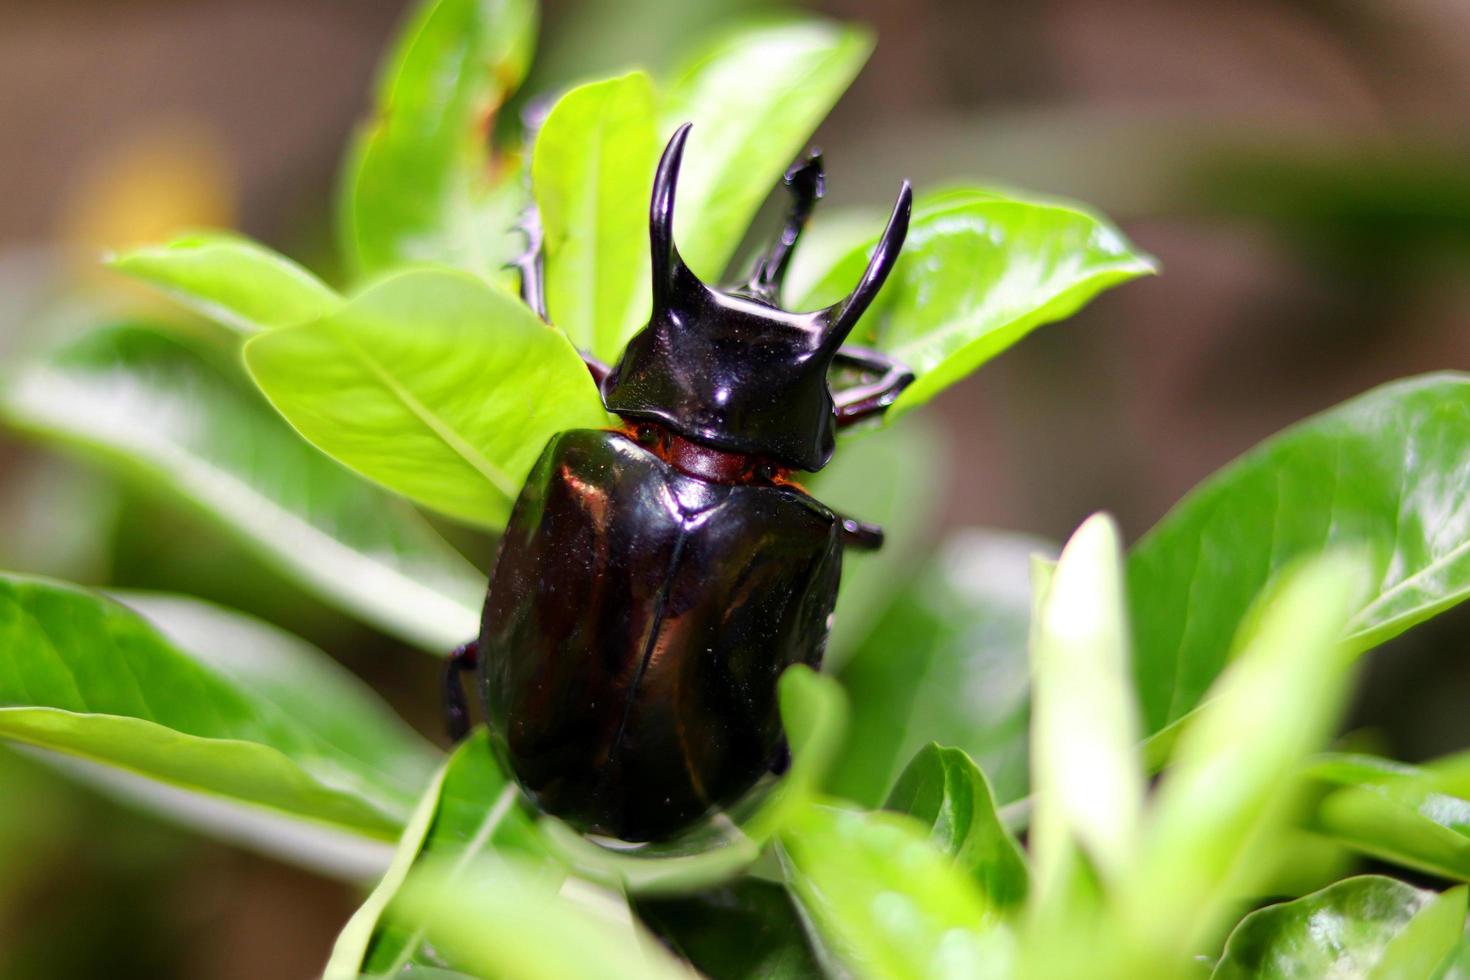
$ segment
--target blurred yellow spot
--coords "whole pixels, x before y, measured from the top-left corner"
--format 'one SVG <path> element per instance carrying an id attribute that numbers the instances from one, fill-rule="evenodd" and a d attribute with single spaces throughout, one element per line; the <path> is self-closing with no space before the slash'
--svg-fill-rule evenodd
<path id="1" fill-rule="evenodd" d="M 104 254 L 143 244 L 165 240 L 189 229 L 232 227 L 236 210 L 236 180 L 218 134 L 206 125 L 190 120 L 160 120 L 134 131 L 125 141 L 101 147 L 82 173 L 62 209 L 58 240 L 85 265 L 95 266 Z"/>

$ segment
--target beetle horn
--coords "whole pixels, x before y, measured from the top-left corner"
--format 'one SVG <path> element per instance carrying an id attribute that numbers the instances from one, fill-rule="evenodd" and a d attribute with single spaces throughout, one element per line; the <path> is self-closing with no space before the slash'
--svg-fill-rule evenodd
<path id="1" fill-rule="evenodd" d="M 886 227 L 877 244 L 861 279 L 847 298 L 824 311 L 827 324 L 824 329 L 823 346 L 833 351 L 841 345 L 878 293 L 897 261 L 908 231 L 912 207 L 912 192 L 910 182 L 904 180 Z"/>
<path id="2" fill-rule="evenodd" d="M 670 304 L 675 284 L 681 276 L 692 275 L 682 261 L 674 241 L 674 207 L 676 187 L 684 149 L 692 123 L 684 123 L 675 131 L 663 153 L 655 175 L 649 214 L 653 296 L 654 309 L 666 309 Z"/>

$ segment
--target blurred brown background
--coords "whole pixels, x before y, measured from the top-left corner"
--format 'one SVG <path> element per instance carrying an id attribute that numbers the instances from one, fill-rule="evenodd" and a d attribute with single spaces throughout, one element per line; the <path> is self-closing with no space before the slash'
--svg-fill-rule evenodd
<path id="1" fill-rule="evenodd" d="M 1105 210 L 1163 264 L 1163 276 L 1109 293 L 1065 326 L 1046 328 L 937 401 L 954 470 L 945 476 L 945 520 L 1064 536 L 1090 511 L 1108 508 L 1136 538 L 1197 480 L 1280 427 L 1388 379 L 1470 364 L 1470 8 L 1461 0 L 1032 0 L 827 0 L 811 8 L 878 28 L 877 54 L 818 136 L 829 161 L 831 202 L 881 204 L 900 175 L 922 186 L 962 176 L 1076 197 Z M 72 257 L 185 222 L 234 225 L 319 268 L 331 269 L 329 212 L 340 153 L 403 5 L 398 1 L 6 0 L 0 32 L 0 357 L 59 288 L 55 260 L 85 279 Z M 349 889 L 168 828 L 62 783 L 31 762 L 5 759 L 0 806 L 0 976 L 292 977 L 313 975 L 357 896 Z M 5 522 L 4 563 L 90 581 L 187 590 L 259 610 L 323 644 L 384 687 L 404 713 L 432 727 L 435 668 L 277 585 L 259 584 L 242 600 L 235 570 L 254 561 L 154 501 L 0 437 L 0 509 L 45 488 L 99 500 L 94 526 L 56 525 L 43 512 Z M 1408 759 L 1470 743 L 1470 670 L 1462 657 L 1470 619 L 1463 611 L 1414 634 L 1374 661 L 1356 719 Z M 674 4 L 637 0 L 550 0 L 531 88 L 554 86 L 635 63 L 666 65 L 687 38 L 752 5 L 723 0 Z"/>

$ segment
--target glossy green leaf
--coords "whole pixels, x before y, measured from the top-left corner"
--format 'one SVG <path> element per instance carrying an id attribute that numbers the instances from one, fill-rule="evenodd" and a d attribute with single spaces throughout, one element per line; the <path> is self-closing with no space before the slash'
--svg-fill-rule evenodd
<path id="1" fill-rule="evenodd" d="M 1385 385 L 1293 427 L 1267 441 L 1198 486 L 1136 545 L 1129 563 L 1129 591 L 1138 647 L 1136 677 L 1149 732 L 1156 731 L 1190 711 L 1227 661 L 1231 637 L 1256 593 L 1291 560 L 1341 542 L 1367 548 L 1376 560 L 1374 586 L 1346 628 L 1350 645 L 1362 651 L 1470 596 L 1470 377 L 1439 373 Z"/>
<path id="2" fill-rule="evenodd" d="M 823 659 L 823 670 L 839 673 L 851 654 L 869 636 L 896 596 L 895 582 L 907 581 L 916 573 L 929 550 L 938 515 L 939 495 L 947 479 L 947 460 L 936 431 L 921 417 L 912 417 L 895 426 L 871 430 L 843 441 L 833 459 L 823 470 L 802 479 L 811 494 L 840 513 L 880 525 L 884 530 L 884 546 L 875 552 L 845 551 L 832 632 Z"/>
<path id="3" fill-rule="evenodd" d="M 675 236 L 682 258 L 706 281 L 718 280 L 760 206 L 866 60 L 873 46 L 872 35 L 864 29 L 822 21 L 789 19 L 728 32 L 694 54 L 670 79 L 662 112 L 665 135 L 687 121 L 694 123 L 681 170 L 675 218 Z"/>
<path id="4" fill-rule="evenodd" d="M 640 901 L 636 907 L 641 918 L 677 954 L 706 976 L 725 978 L 761 978 L 765 980 L 817 980 L 824 976 L 808 944 L 797 913 L 787 892 L 779 884 L 747 876 L 720 887 L 683 896 Z"/>
<path id="5" fill-rule="evenodd" d="M 115 766 L 49 750 L 23 749 L 61 774 L 165 822 L 318 874 L 357 886 L 371 886 L 389 865 L 394 851 L 392 840 L 375 832 L 305 818 L 238 799 L 183 788 Z"/>
<path id="6" fill-rule="evenodd" d="M 1463 758 L 1448 760 L 1444 768 L 1422 767 L 1361 755 L 1328 755 L 1316 761 L 1308 769 L 1305 776 L 1324 790 L 1308 816 L 1310 828 L 1358 851 L 1389 862 L 1454 879 L 1470 882 L 1470 768 Z"/>
<path id="7" fill-rule="evenodd" d="M 584 85 L 567 92 L 553 107 L 537 135 L 532 167 L 533 187 L 544 231 L 546 303 L 550 319 L 569 336 L 574 345 L 614 364 L 631 334 L 647 322 L 651 302 L 648 233 L 649 198 L 658 152 L 653 88 L 646 74 L 635 72 L 618 78 Z"/>
<path id="8" fill-rule="evenodd" d="M 541 830 L 555 854 L 581 876 L 633 894 L 669 894 L 717 885 L 750 866 L 760 855 L 761 847 L 807 805 L 825 780 L 842 741 L 846 726 L 847 704 L 838 683 L 800 664 L 784 671 L 779 681 L 780 712 L 793 759 L 785 775 L 763 789 L 757 789 L 725 813 L 716 814 L 706 823 L 672 840 L 620 852 L 593 844 L 553 818 L 542 820 Z"/>
<path id="9" fill-rule="evenodd" d="M 218 797 L 379 838 L 395 836 L 432 764 L 432 753 L 353 677 L 315 650 L 257 622 L 185 599 L 135 600 L 147 618 L 115 602 L 71 586 L 7 574 L 0 583 L 0 737 L 125 770 L 180 789 Z"/>
<path id="10" fill-rule="evenodd" d="M 338 214 L 343 254 L 360 275 L 411 262 L 436 262 L 455 265 L 491 278 L 501 275 L 501 267 L 521 246 L 512 227 L 525 199 L 519 180 L 502 160 L 489 160 L 486 140 L 495 112 L 523 79 L 535 39 L 538 9 L 532 0 L 423 0 L 404 26 L 379 80 L 372 119 L 360 129 L 348 154 L 342 177 Z"/>
<path id="11" fill-rule="evenodd" d="M 506 778 L 493 758 L 484 729 L 478 729 L 455 750 L 426 789 L 404 831 L 390 868 L 338 937 L 326 971 L 327 980 L 356 977 L 361 973 L 392 976 L 408 966 L 443 966 L 425 946 L 425 924 L 404 918 L 385 922 L 383 913 L 398 895 L 413 868 L 423 862 L 439 862 L 448 874 L 464 874 L 477 858 L 489 853 L 506 852 L 538 857 L 546 854 L 527 811 L 520 801 L 516 787 Z"/>
<path id="12" fill-rule="evenodd" d="M 155 286 L 202 315 L 245 334 L 300 323 L 328 314 L 340 304 L 340 297 L 308 271 L 292 261 L 256 243 L 231 234 L 201 233 L 177 238 L 165 244 L 134 249 L 110 259 L 110 267 Z"/>
<path id="13" fill-rule="evenodd" d="M 1217 928 L 1234 895 L 1249 894 L 1270 874 L 1270 862 L 1262 859 L 1275 837 L 1295 816 L 1292 788 L 1301 763 L 1329 737 L 1346 691 L 1350 659 L 1341 644 L 1342 629 L 1355 608 L 1367 577 L 1363 562 L 1352 553 L 1332 552 L 1294 570 L 1262 601 L 1242 637 L 1243 647 L 1211 691 L 1210 697 L 1181 733 L 1171 769 L 1163 776 L 1150 814 L 1141 855 L 1127 879 L 1122 910 L 1133 942 L 1168 963 L 1193 952 Z"/>
<path id="14" fill-rule="evenodd" d="M 892 598 L 890 605 L 838 673 L 851 702 L 853 724 L 829 785 L 831 792 L 874 807 L 884 799 L 899 768 L 928 742 L 952 745 L 972 756 L 992 780 L 998 803 L 1009 803 L 1027 793 L 1029 676 L 1026 655 L 1031 599 L 1027 569 L 1033 552 L 1054 552 L 1054 545 L 1030 536 L 968 528 L 953 535 L 929 564 L 906 576 L 909 583 Z"/>
<path id="15" fill-rule="evenodd" d="M 856 976 L 892 979 L 981 976 L 990 963 L 993 938 L 987 935 L 998 918 L 970 877 L 956 867 L 930 840 L 924 826 L 900 814 L 856 811 L 809 803 L 799 818 L 780 835 L 789 886 L 827 951 Z"/>
<path id="16" fill-rule="evenodd" d="M 548 328 L 520 301 L 464 273 L 424 269 L 391 275 L 352 298 L 339 312 L 316 322 L 256 336 L 245 347 L 246 366 L 267 397 L 306 439 L 346 465 L 419 503 L 460 519 L 495 528 L 503 523 L 524 479 L 551 436 L 563 430 L 609 424 L 584 363 L 562 334 Z"/>
<path id="17" fill-rule="evenodd" d="M 477 632 L 484 577 L 436 534 L 409 506 L 367 485 L 307 445 L 207 346 L 145 327 L 125 326 L 94 331 L 44 360 L 26 364 L 0 393 L 0 410 L 9 423 L 31 433 L 72 446 L 122 472 L 136 475 L 193 503 L 299 583 L 383 629 L 434 651 L 445 652 Z"/>
<path id="18" fill-rule="evenodd" d="M 615 916 L 621 904 L 613 895 L 601 895 L 584 887 L 570 893 L 559 873 L 508 860 L 483 857 L 466 867 L 431 864 L 413 875 L 388 912 L 389 921 L 426 922 L 426 936 L 440 956 L 479 977 L 511 977 L 521 980 L 562 980 L 573 977 L 595 977 L 610 980 L 694 980 L 693 972 L 685 969 L 636 923 Z"/>
<path id="19" fill-rule="evenodd" d="M 930 744 L 919 752 L 898 780 L 883 808 L 908 814 L 930 828 L 931 839 L 963 869 L 971 872 L 990 906 L 1003 910 L 1014 909 L 1025 902 L 1028 886 L 1028 870 L 1019 845 L 998 819 L 990 786 L 983 773 L 962 750 Z"/>
<path id="20" fill-rule="evenodd" d="M 1367 875 L 1347 879 L 1294 901 L 1269 906 L 1247 915 L 1231 934 L 1213 974 L 1215 980 L 1340 977 L 1347 978 L 1427 977 L 1429 972 L 1402 974 L 1381 970 L 1390 947 L 1418 923 L 1429 935 L 1409 937 L 1426 945 L 1444 941 L 1439 956 L 1430 962 L 1431 968 L 1456 943 L 1463 925 L 1465 898 L 1461 889 L 1442 897 L 1387 877 Z M 1459 905 L 1458 920 L 1443 922 L 1445 910 L 1454 911 L 1455 901 Z"/>
<path id="21" fill-rule="evenodd" d="M 1467 888 L 1462 885 L 1441 894 L 1411 919 L 1401 931 L 1390 939 L 1370 975 L 1370 980 L 1415 980 L 1431 976 L 1459 944 L 1466 926 Z"/>
<path id="22" fill-rule="evenodd" d="M 884 350 L 911 368 L 918 377 L 889 412 L 893 416 L 921 404 L 970 373 L 1039 326 L 1068 317 L 1103 290 L 1154 271 L 1153 260 L 1135 249 L 1107 220 L 1074 204 L 1000 196 L 992 192 L 963 190 L 922 197 L 917 204 L 900 259 L 880 295 L 853 332 L 852 342 Z M 864 244 L 850 250 L 797 306 L 813 310 L 841 299 L 858 283 L 882 227 L 875 225 Z"/>
<path id="23" fill-rule="evenodd" d="M 1130 679 L 1129 631 L 1126 617 L 1120 532 L 1110 517 L 1097 514 L 1082 524 L 1063 550 L 1039 608 L 1031 652 L 1033 696 L 1031 730 L 1033 813 L 1029 843 L 1035 857 L 1038 887 L 1060 889 L 1066 853 L 1077 847 L 1104 877 L 1115 878 L 1131 865 L 1136 848 L 1144 791 L 1143 766 L 1137 749 L 1139 727 Z"/>

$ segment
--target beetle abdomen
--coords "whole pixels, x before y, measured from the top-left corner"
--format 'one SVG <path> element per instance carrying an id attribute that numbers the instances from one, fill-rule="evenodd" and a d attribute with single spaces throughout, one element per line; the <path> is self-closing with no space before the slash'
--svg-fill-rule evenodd
<path id="1" fill-rule="evenodd" d="M 481 627 L 481 684 L 495 745 L 525 790 L 540 807 L 581 829 L 638 841 L 665 837 L 744 794 L 767 769 L 783 742 L 776 696 L 776 678 L 791 663 L 819 664 L 840 573 L 839 521 L 829 509 L 792 487 L 716 484 L 685 475 L 619 433 L 578 429 L 554 437 L 531 473 L 513 512 L 490 585 Z"/>

